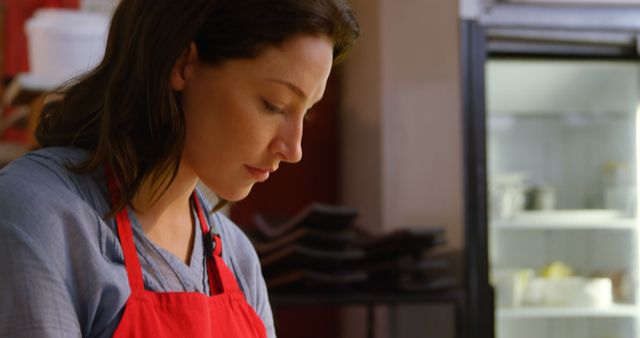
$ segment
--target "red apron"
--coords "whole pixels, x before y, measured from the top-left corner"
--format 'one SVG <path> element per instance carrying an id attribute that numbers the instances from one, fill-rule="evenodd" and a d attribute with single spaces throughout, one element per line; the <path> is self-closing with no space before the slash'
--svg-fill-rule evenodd
<path id="1" fill-rule="evenodd" d="M 247 302 L 232 273 L 221 258 L 221 240 L 219 235 L 209 231 L 199 200 L 194 192 L 192 198 L 196 208 L 203 234 L 207 234 L 204 241 L 206 245 L 208 277 L 212 296 L 194 292 L 166 292 L 160 293 L 149 291 L 144 289 L 142 272 L 134 242 L 131 224 L 126 207 L 116 215 L 118 233 L 123 252 L 131 293 L 127 301 L 122 318 L 114 333 L 114 337 L 138 337 L 171 338 L 182 337 L 195 338 L 199 337 L 216 338 L 266 338 L 266 330 L 261 319 Z M 110 177 L 109 187 L 114 204 L 118 194 L 116 182 Z"/>

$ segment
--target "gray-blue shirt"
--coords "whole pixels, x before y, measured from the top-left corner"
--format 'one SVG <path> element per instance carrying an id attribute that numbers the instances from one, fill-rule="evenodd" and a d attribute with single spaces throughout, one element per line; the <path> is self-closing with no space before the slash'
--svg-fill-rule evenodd
<path id="1" fill-rule="evenodd" d="M 111 207 L 103 170 L 99 169 L 89 174 L 76 174 L 66 168 L 67 163 L 81 163 L 89 154 L 84 150 L 68 148 L 46 148 L 28 154 L 11 163 L 0 171 L 0 337 L 111 337 L 118 324 L 130 290 L 114 219 L 102 219 Z M 189 265 L 153 243 L 144 235 L 134 213 L 129 210 L 133 225 L 134 237 L 143 272 L 145 288 L 156 292 L 181 291 L 209 293 L 200 225 L 196 223 L 193 250 Z M 235 224 L 219 213 L 208 213 L 212 206 L 198 191 L 210 225 L 219 228 L 223 245 L 223 260 L 233 272 L 249 303 L 263 320 L 270 338 L 275 337 L 272 313 L 258 258 L 249 240 Z"/>

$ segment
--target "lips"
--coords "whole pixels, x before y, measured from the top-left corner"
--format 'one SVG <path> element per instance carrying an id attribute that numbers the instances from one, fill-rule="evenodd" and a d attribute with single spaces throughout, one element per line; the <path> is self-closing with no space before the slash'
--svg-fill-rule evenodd
<path id="1" fill-rule="evenodd" d="M 267 180 L 269 178 L 270 172 L 269 170 L 259 169 L 261 168 L 256 168 L 251 166 L 245 165 L 245 167 L 249 173 L 253 178 L 259 182 L 263 182 Z"/>

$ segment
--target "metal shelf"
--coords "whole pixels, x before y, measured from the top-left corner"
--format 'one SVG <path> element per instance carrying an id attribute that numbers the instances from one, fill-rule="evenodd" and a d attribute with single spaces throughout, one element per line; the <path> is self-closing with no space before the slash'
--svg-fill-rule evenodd
<path id="1" fill-rule="evenodd" d="M 339 307 L 346 306 L 365 306 L 367 311 L 366 320 L 366 329 L 368 338 L 372 338 L 376 336 L 374 328 L 375 317 L 374 314 L 374 309 L 376 305 L 420 304 L 449 304 L 453 306 L 455 313 L 456 329 L 455 338 L 461 338 L 466 337 L 465 308 L 466 295 L 464 291 L 460 290 L 456 290 L 426 293 L 422 292 L 388 293 L 382 292 L 360 292 L 352 290 L 342 290 L 331 292 L 311 292 L 313 291 L 294 293 L 283 293 L 271 292 L 269 296 L 270 302 L 274 308 L 286 307 L 309 306 L 335 306 Z"/>
<path id="2" fill-rule="evenodd" d="M 355 291 L 343 292 L 340 291 L 336 292 L 280 293 L 270 293 L 270 303 L 275 307 L 284 306 L 310 306 L 327 305 L 338 306 L 361 305 L 386 304 L 406 304 L 410 303 L 437 304 L 449 303 L 460 304 L 464 301 L 464 293 L 461 291 L 450 291 L 426 293 L 387 293 L 365 292 L 353 292 Z"/>
<path id="3" fill-rule="evenodd" d="M 639 315 L 640 308 L 635 305 L 627 305 L 617 304 L 609 307 L 596 308 L 576 307 L 532 307 L 510 308 L 502 308 L 498 309 L 497 314 L 498 319 L 511 319 L 534 318 L 542 318 L 575 317 L 579 318 L 588 317 L 625 317 L 634 318 Z"/>
<path id="4" fill-rule="evenodd" d="M 515 217 L 511 219 L 496 219 L 491 221 L 490 225 L 493 229 L 510 230 L 534 230 L 538 229 L 551 230 L 587 229 L 598 230 L 637 230 L 639 221 L 635 218 L 611 217 L 603 217 L 604 211 L 553 211 L 551 212 L 527 212 Z"/>

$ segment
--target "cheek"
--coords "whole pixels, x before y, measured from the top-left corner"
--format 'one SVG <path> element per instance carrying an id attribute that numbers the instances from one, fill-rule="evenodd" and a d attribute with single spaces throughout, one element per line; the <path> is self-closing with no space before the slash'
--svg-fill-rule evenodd
<path id="1" fill-rule="evenodd" d="M 220 169 L 230 166 L 238 166 L 241 161 L 249 163 L 256 160 L 261 150 L 267 147 L 269 137 L 254 109 L 229 98 L 221 98 L 217 100 L 211 99 L 199 106 L 187 107 L 193 109 L 185 110 L 186 134 L 185 152 L 191 157 L 195 157 L 199 165 L 214 165 Z"/>
<path id="2" fill-rule="evenodd" d="M 281 116 L 262 112 L 259 104 L 251 101 L 246 89 L 234 88 L 232 84 L 227 86 L 193 86 L 190 91 L 183 93 L 183 106 L 185 111 L 186 133 L 185 155 L 191 157 L 200 164 L 193 163 L 197 165 L 214 164 L 219 168 L 240 165 L 237 163 L 258 165 L 268 161 L 268 152 L 269 144 L 275 137 Z"/>
<path id="3" fill-rule="evenodd" d="M 219 92 L 216 87 L 208 86 L 205 84 L 200 85 L 196 84 L 184 93 L 183 101 L 187 138 L 193 146 L 199 144 L 205 149 L 228 138 L 229 121 L 224 113 L 234 108 L 229 107 L 229 103 L 224 94 Z"/>
<path id="4" fill-rule="evenodd" d="M 272 129 L 278 118 L 278 115 L 270 115 L 260 111 L 256 104 L 254 104 L 245 95 L 237 96 L 237 93 L 227 93 L 228 95 L 221 97 L 217 100 L 215 106 L 210 110 L 213 116 L 208 119 L 211 127 L 210 133 L 217 133 L 214 138 L 239 155 L 248 156 L 254 155 L 266 148 L 267 144 L 274 133 Z"/>

